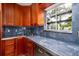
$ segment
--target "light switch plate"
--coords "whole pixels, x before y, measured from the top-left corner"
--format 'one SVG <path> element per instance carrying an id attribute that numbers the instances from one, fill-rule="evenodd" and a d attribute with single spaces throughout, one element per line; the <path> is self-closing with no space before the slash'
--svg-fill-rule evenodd
<path id="1" fill-rule="evenodd" d="M 77 33 L 77 34 L 79 38 L 79 30 Z"/>

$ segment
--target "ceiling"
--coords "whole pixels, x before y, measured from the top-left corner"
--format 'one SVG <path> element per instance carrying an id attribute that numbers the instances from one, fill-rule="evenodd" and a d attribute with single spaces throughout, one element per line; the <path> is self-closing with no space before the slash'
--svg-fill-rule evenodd
<path id="1" fill-rule="evenodd" d="M 28 6 L 32 5 L 32 3 L 16 3 L 22 6 Z"/>
<path id="2" fill-rule="evenodd" d="M 50 6 L 54 4 L 55 3 L 38 3 L 41 9 L 43 9 L 43 10 Z M 19 5 L 24 6 L 29 6 L 33 4 L 31 3 L 16 3 Z"/>

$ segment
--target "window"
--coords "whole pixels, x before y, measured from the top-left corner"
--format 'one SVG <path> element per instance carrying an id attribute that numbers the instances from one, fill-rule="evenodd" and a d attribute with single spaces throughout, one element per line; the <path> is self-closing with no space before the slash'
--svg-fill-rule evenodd
<path id="1" fill-rule="evenodd" d="M 45 19 L 46 23 L 45 21 L 46 26 L 45 24 L 45 30 L 52 30 L 64 32 L 71 32 L 72 30 L 72 4 L 68 4 L 63 3 L 59 4 L 56 4 L 52 5 L 52 8 L 46 9 L 46 13 L 44 14 L 46 14 L 45 18 L 46 17 Z"/>

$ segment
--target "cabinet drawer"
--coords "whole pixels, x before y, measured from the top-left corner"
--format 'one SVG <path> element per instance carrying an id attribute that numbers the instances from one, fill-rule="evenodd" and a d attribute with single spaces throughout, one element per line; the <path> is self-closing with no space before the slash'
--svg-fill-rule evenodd
<path id="1" fill-rule="evenodd" d="M 9 53 L 6 53 L 5 56 L 15 56 L 15 53 L 13 52 Z"/>
<path id="2" fill-rule="evenodd" d="M 5 42 L 5 46 L 14 44 L 16 42 L 13 40 L 6 40 Z"/>
<path id="3" fill-rule="evenodd" d="M 9 45 L 11 46 L 5 46 L 5 53 L 9 53 L 14 52 L 14 45 Z"/>

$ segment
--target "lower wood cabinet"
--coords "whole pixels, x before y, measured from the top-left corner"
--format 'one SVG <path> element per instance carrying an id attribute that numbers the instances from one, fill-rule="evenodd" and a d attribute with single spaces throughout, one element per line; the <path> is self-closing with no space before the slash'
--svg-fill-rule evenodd
<path id="1" fill-rule="evenodd" d="M 16 47 L 17 51 L 16 51 L 18 56 L 23 55 L 24 55 L 23 51 L 24 53 L 24 41 L 23 37 L 19 37 L 18 39 L 17 37 L 16 43 Z"/>
<path id="2" fill-rule="evenodd" d="M 32 41 L 27 38 L 26 37 L 24 41 L 25 45 L 24 43 L 25 47 L 24 49 L 25 51 L 25 55 L 28 56 L 33 56 L 35 53 L 34 54 L 35 50 L 35 45 Z"/>
<path id="3" fill-rule="evenodd" d="M 2 56 L 22 56 L 20 55 L 29 56 L 33 56 L 35 53 L 35 44 L 30 40 L 25 37 L 18 37 L 14 39 L 4 40 L 2 40 Z"/>
<path id="4" fill-rule="evenodd" d="M 9 40 L 2 40 L 2 55 L 5 56 L 15 56 L 16 54 L 15 50 L 16 52 L 16 39 L 11 39 Z"/>

